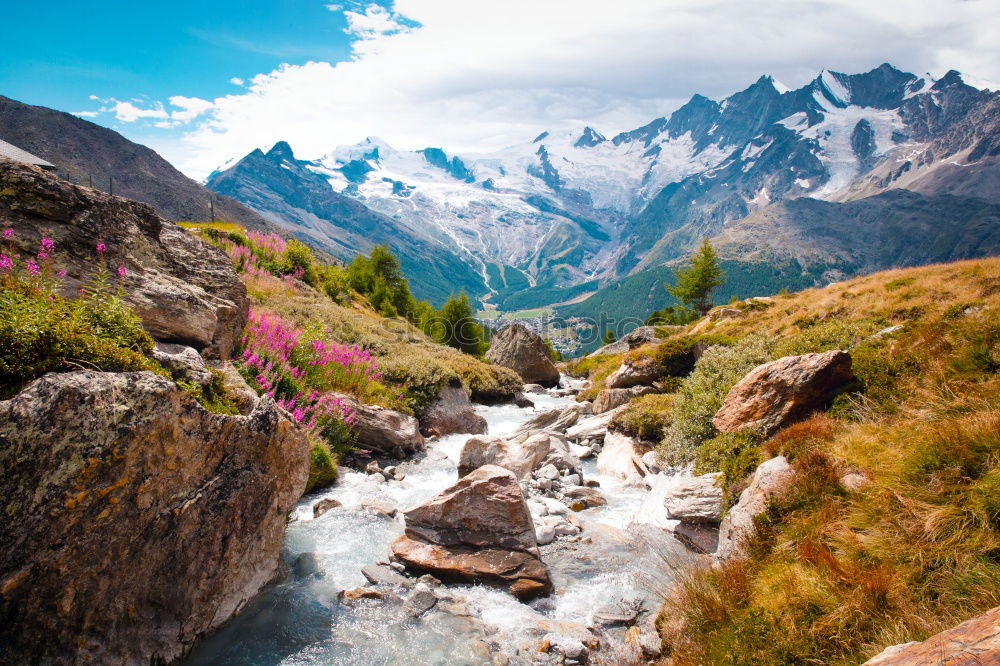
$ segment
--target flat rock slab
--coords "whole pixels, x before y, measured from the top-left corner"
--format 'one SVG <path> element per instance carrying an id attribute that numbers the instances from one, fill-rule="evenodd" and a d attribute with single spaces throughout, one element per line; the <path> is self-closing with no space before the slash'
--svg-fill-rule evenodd
<path id="1" fill-rule="evenodd" d="M 983 614 L 933 636 L 922 642 L 913 642 L 890 647 L 864 664 L 864 666 L 922 666 L 931 664 L 945 666 L 979 666 L 1000 664 L 1000 606 Z"/>

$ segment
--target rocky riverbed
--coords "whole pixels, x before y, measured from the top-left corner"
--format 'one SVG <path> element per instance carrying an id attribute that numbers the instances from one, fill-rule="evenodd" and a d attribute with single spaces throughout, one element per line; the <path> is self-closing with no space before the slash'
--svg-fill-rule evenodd
<path id="1" fill-rule="evenodd" d="M 390 544 L 404 533 L 404 512 L 456 484 L 462 452 L 471 435 L 455 435 L 429 440 L 426 451 L 382 474 L 343 469 L 337 486 L 302 500 L 290 517 L 283 555 L 293 573 L 285 582 L 269 589 L 191 655 L 188 664 L 439 664 L 638 663 L 655 655 L 660 643 L 652 623 L 666 582 L 674 571 L 701 558 L 675 540 L 667 529 L 635 519 L 655 480 L 600 473 L 596 457 L 608 419 L 591 415 L 573 399 L 576 383 L 563 377 L 563 389 L 538 389 L 529 395 L 535 407 L 523 408 L 510 404 L 475 407 L 487 422 L 487 436 L 521 441 L 536 435 L 524 426 L 562 413 L 563 423 L 544 426 L 578 433 L 569 443 L 572 470 L 548 464 L 527 473 L 520 482 L 538 539 L 538 554 L 550 576 L 554 593 L 522 603 L 506 590 L 480 584 L 445 584 L 430 576 L 404 572 L 400 562 L 390 562 Z M 574 504 L 574 493 L 592 499 Z M 580 409 L 575 419 L 566 411 Z"/>

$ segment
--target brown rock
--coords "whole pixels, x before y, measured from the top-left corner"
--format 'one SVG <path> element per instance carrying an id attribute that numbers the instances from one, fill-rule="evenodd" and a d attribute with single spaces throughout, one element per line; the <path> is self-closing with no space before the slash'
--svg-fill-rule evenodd
<path id="1" fill-rule="evenodd" d="M 325 498 L 317 502 L 313 507 L 313 514 L 314 518 L 317 518 L 334 508 L 342 506 L 342 504 L 339 500 L 332 498 Z"/>
<path id="2" fill-rule="evenodd" d="M 178 343 L 196 348 L 207 358 L 229 358 L 238 342 L 247 317 L 249 303 L 246 290 L 225 253 L 174 224 L 157 216 L 151 206 L 69 183 L 39 169 L 0 158 L 0 219 L 15 232 L 14 242 L 22 255 L 33 256 L 43 235 L 55 241 L 56 249 L 53 259 L 56 268 L 67 271 L 63 280 L 66 296 L 76 297 L 79 288 L 93 277 L 99 265 L 95 247 L 96 238 L 106 243 L 105 262 L 113 269 L 125 265 L 128 275 L 122 280 L 127 300 L 152 336 L 162 341 Z"/>
<path id="3" fill-rule="evenodd" d="M 4 514 L 18 518 L 0 522 L 0 663 L 168 663 L 183 656 L 197 639 L 226 621 L 285 569 L 280 556 L 286 515 L 303 492 L 309 469 L 309 445 L 306 436 L 281 414 L 270 398 L 263 398 L 249 416 L 211 414 L 168 379 L 149 373 L 106 373 L 87 371 L 45 375 L 10 400 L 0 402 L 0 489 Z"/>
<path id="4" fill-rule="evenodd" d="M 636 386 L 628 389 L 619 388 L 603 389 L 596 397 L 593 402 L 592 408 L 593 414 L 600 414 L 611 410 L 626 404 L 636 397 L 653 393 L 657 390 L 650 386 Z"/>
<path id="5" fill-rule="evenodd" d="M 835 391 L 852 379 L 850 353 L 834 350 L 822 353 L 786 357 L 758 366 L 732 387 L 723 404 L 713 418 L 713 425 L 722 432 L 733 432 L 748 427 L 761 430 L 765 436 L 770 436 L 783 426 L 806 416 L 812 411 L 822 407 Z"/>
<path id="6" fill-rule="evenodd" d="M 931 664 L 945 666 L 975 666 L 1000 664 L 1000 606 L 920 642 L 913 642 L 890 647 L 864 664 L 864 666 L 922 666 Z"/>
<path id="7" fill-rule="evenodd" d="M 356 441 L 358 448 L 368 450 L 383 456 L 400 456 L 424 449 L 424 439 L 419 430 L 419 424 L 415 417 L 388 408 L 362 403 L 349 395 L 337 394 L 342 398 L 345 405 L 355 412 L 357 419 L 355 423 Z"/>
<path id="8" fill-rule="evenodd" d="M 338 600 L 343 603 L 346 602 L 353 602 L 364 599 L 381 600 L 386 596 L 386 593 L 369 587 L 358 587 L 348 590 L 341 590 L 338 594 Z"/>
<path id="9" fill-rule="evenodd" d="M 466 443 L 461 451 L 457 474 L 462 477 L 485 465 L 496 465 L 513 472 L 518 479 L 527 479 L 533 470 L 540 468 L 549 451 L 548 439 L 531 438 L 522 443 L 508 441 L 495 437 L 471 437 Z"/>
<path id="10" fill-rule="evenodd" d="M 614 389 L 628 388 L 641 385 L 649 385 L 660 379 L 664 372 L 650 357 L 641 357 L 636 359 L 626 359 L 619 368 L 606 378 L 605 383 L 606 387 Z"/>
<path id="11" fill-rule="evenodd" d="M 506 588 L 521 599 L 547 594 L 552 588 L 546 567 L 539 558 L 533 523 L 516 477 L 509 471 L 493 465 L 486 465 L 475 470 L 447 489 L 405 513 L 407 531 L 392 544 L 392 556 L 417 573 L 430 573 L 442 580 L 464 582 L 480 582 Z"/>
<path id="12" fill-rule="evenodd" d="M 548 387 L 558 386 L 560 376 L 559 372 L 552 362 L 543 340 L 520 323 L 514 323 L 505 327 L 495 334 L 485 358 L 495 363 L 511 369 L 518 373 L 526 383 L 535 383 Z"/>
<path id="13" fill-rule="evenodd" d="M 468 395 L 462 386 L 458 384 L 445 387 L 434 401 L 421 413 L 419 421 L 421 431 L 424 436 L 442 436 L 455 433 L 481 434 L 486 432 L 487 424 L 484 418 L 475 413 Z"/>

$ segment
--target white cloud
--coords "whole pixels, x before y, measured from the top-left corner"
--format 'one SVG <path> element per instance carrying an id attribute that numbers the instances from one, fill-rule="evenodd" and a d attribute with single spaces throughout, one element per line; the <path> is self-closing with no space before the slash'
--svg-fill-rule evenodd
<path id="1" fill-rule="evenodd" d="M 91 118 L 96 117 L 100 115 L 101 111 L 80 111 L 76 112 L 72 112 L 72 115 L 75 115 L 79 117 L 87 118 Z"/>
<path id="2" fill-rule="evenodd" d="M 180 109 L 171 112 L 170 116 L 172 120 L 180 122 L 187 122 L 194 119 L 206 112 L 214 106 L 213 102 L 195 97 L 173 96 L 168 99 L 171 105 Z"/>
<path id="3" fill-rule="evenodd" d="M 124 122 L 131 123 L 141 119 L 162 119 L 167 118 L 170 116 L 160 103 L 155 103 L 153 107 L 149 108 L 141 108 L 130 102 L 125 102 L 113 100 L 114 104 L 110 110 L 114 113 L 117 120 Z"/>
<path id="4" fill-rule="evenodd" d="M 242 78 L 237 77 L 233 77 L 228 81 L 232 84 L 238 86 L 243 86 L 245 82 Z"/>
<path id="5" fill-rule="evenodd" d="M 184 139 L 165 152 L 187 173 L 200 178 L 226 160 L 285 138 L 303 157 L 315 157 L 338 145 L 376 135 L 401 148 L 439 146 L 458 151 L 490 150 L 531 138 L 542 131 L 592 124 L 608 136 L 668 113 L 695 92 L 718 98 L 742 88 L 768 72 L 792 87 L 802 85 L 824 68 L 850 72 L 864 71 L 887 61 L 911 72 L 940 74 L 953 67 L 990 81 L 1000 80 L 1000 62 L 995 57 L 993 27 L 1000 23 L 1000 3 L 990 0 L 764 0 L 751 3 L 720 0 L 620 0 L 611 6 L 591 0 L 397 0 L 390 10 L 372 4 L 343 11 L 354 38 L 352 60 L 338 63 L 312 62 L 297 66 L 285 65 L 252 78 L 242 92 L 217 98 Z"/>

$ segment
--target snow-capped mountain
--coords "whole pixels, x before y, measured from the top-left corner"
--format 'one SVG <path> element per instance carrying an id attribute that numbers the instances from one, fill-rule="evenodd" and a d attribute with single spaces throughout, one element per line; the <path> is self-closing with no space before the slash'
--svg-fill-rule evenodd
<path id="1" fill-rule="evenodd" d="M 669 116 L 608 139 L 591 126 L 560 133 L 545 132 L 531 140 L 491 154 L 455 154 L 439 148 L 401 151 L 376 138 L 337 148 L 316 161 L 297 161 L 284 143 L 265 155 L 259 151 L 210 178 L 209 187 L 240 199 L 275 222 L 292 228 L 335 254 L 347 256 L 383 238 L 406 254 L 413 243 L 435 248 L 441 266 L 463 263 L 472 271 L 449 282 L 510 309 L 559 302 L 682 255 L 703 236 L 717 236 L 732 223 L 779 202 L 805 197 L 843 204 L 901 187 L 928 194 L 963 183 L 955 168 L 972 174 L 996 196 L 996 151 L 989 147 L 974 153 L 972 143 L 997 140 L 995 124 L 971 122 L 977 113 L 988 119 L 999 95 L 967 86 L 955 71 L 938 80 L 904 73 L 886 64 L 866 73 L 852 75 L 824 71 L 807 85 L 792 91 L 768 76 L 719 102 L 697 95 Z M 369 234 L 299 199 L 293 173 L 315 193 L 361 203 L 378 216 L 380 233 Z M 440 297 L 441 287 L 424 288 L 420 268 L 414 276 L 416 293 Z M 279 169 L 283 187 L 276 189 L 267 174 Z M 265 170 L 261 157 L 274 163 Z"/>

